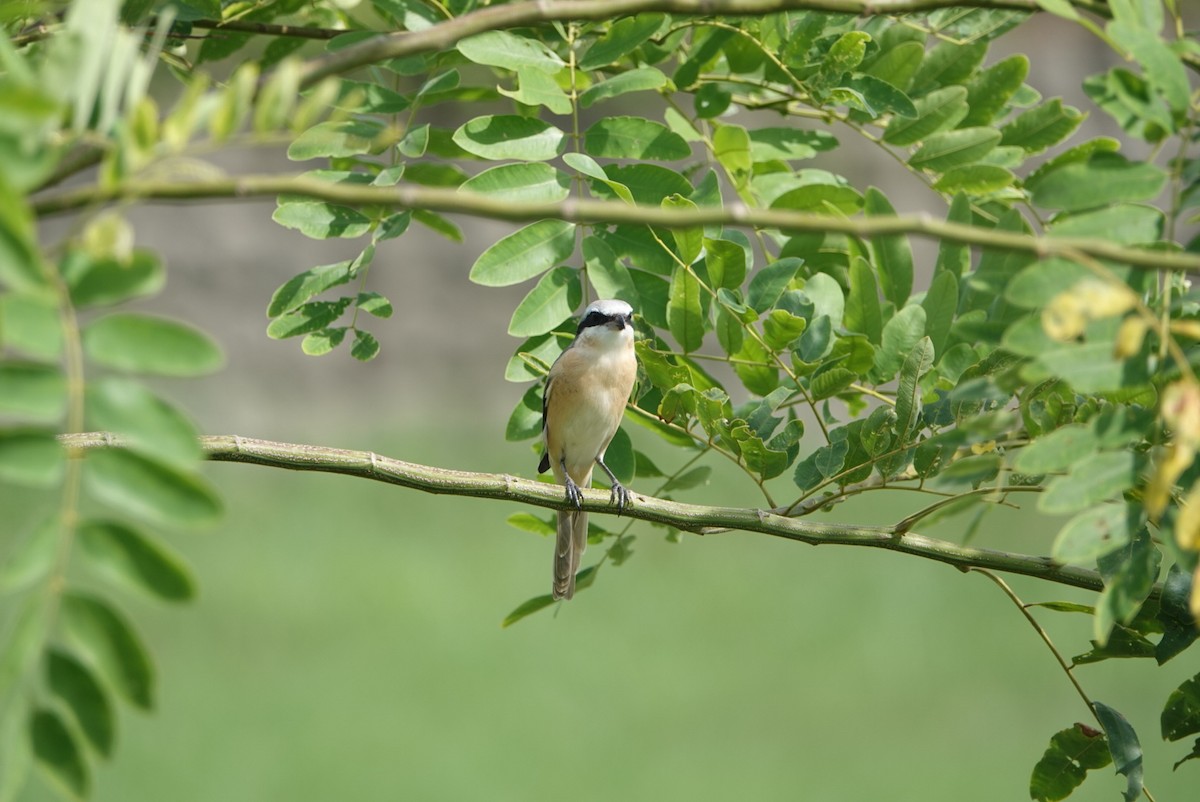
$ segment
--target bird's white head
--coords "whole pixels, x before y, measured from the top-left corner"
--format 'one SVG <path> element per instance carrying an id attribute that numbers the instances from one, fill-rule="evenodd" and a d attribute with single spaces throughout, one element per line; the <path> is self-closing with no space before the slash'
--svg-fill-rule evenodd
<path id="1" fill-rule="evenodd" d="M 615 299 L 595 300 L 585 309 L 578 326 L 576 340 L 604 347 L 613 347 L 633 343 L 632 315 L 632 307 L 624 301 Z"/>

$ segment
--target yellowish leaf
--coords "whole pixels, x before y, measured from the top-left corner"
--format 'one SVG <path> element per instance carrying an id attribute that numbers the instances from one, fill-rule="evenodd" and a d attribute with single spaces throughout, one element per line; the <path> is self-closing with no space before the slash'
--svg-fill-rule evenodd
<path id="1" fill-rule="evenodd" d="M 1188 444 L 1194 448 L 1200 441 L 1200 385 L 1194 380 L 1183 379 L 1168 385 L 1163 392 L 1161 406 L 1161 413 L 1164 421 L 1173 431 L 1177 439 Z"/>
<path id="2" fill-rule="evenodd" d="M 1133 315 L 1126 318 L 1123 322 L 1117 333 L 1114 346 L 1114 358 L 1123 359 L 1132 356 L 1140 351 L 1145 336 L 1148 328 L 1146 321 L 1139 316 Z"/>
<path id="3" fill-rule="evenodd" d="M 1080 297 L 1072 292 L 1064 292 L 1053 298 L 1043 310 L 1041 317 L 1043 329 L 1048 336 L 1057 341 L 1073 341 L 1083 334 L 1088 319 L 1085 308 Z"/>
<path id="4" fill-rule="evenodd" d="M 1176 540 L 1180 547 L 1186 550 L 1200 550 L 1200 481 L 1196 481 L 1180 505 L 1175 524 L 1175 534 Z"/>
<path id="5" fill-rule="evenodd" d="M 1156 469 L 1148 481 L 1143 500 L 1146 511 L 1152 520 L 1157 520 L 1167 505 L 1176 481 L 1181 474 L 1191 466 L 1196 451 L 1191 445 L 1177 442 L 1169 445 L 1160 452 L 1161 456 L 1157 461 Z"/>

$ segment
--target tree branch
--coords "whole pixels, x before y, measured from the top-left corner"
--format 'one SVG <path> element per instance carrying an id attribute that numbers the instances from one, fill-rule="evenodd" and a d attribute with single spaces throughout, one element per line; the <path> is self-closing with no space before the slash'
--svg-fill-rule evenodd
<path id="1" fill-rule="evenodd" d="M 306 62 L 302 76 L 302 87 L 310 86 L 323 79 L 388 59 L 399 58 L 450 48 L 462 39 L 487 31 L 555 21 L 577 21 L 614 18 L 646 12 L 663 12 L 686 15 L 753 16 L 788 10 L 807 10 L 864 15 L 884 15 L 926 11 L 963 6 L 1032 12 L 1040 10 L 1036 0 L 533 0 L 478 10 L 419 31 L 407 31 L 383 35 Z"/>
<path id="2" fill-rule="evenodd" d="M 963 571 L 979 568 L 1029 576 L 1064 585 L 1095 591 L 1103 590 L 1103 581 L 1097 572 L 1056 563 L 1049 558 L 987 549 L 972 548 L 912 533 L 897 534 L 890 528 L 801 521 L 758 509 L 685 504 L 634 494 L 635 503 L 624 511 L 624 516 L 659 523 L 704 536 L 715 529 L 754 532 L 815 545 L 842 545 L 881 548 L 946 563 Z M 236 462 L 295 470 L 345 474 L 433 493 L 502 500 L 559 510 L 566 509 L 561 486 L 508 475 L 451 470 L 392 459 L 372 453 L 300 444 L 283 443 L 229 435 L 201 436 L 202 451 L 208 460 Z M 123 447 L 121 439 L 105 432 L 62 434 L 58 440 L 78 454 L 94 449 Z M 613 514 L 607 491 L 583 490 L 583 508 L 589 512 Z M 1162 589 L 1157 585 L 1150 597 L 1158 596 Z"/>
<path id="3" fill-rule="evenodd" d="M 705 226 L 727 226 L 839 233 L 867 239 L 895 234 L 909 234 L 987 248 L 1074 259 L 1081 255 L 1153 270 L 1200 271 L 1200 255 L 1125 247 L 1109 241 L 1088 238 L 1032 236 L 959 224 L 933 218 L 926 214 L 851 219 L 784 210 L 752 209 L 740 204 L 684 210 L 624 204 L 618 201 L 566 200 L 560 203 L 518 203 L 442 187 L 401 184 L 391 187 L 338 184 L 295 175 L 251 175 L 186 182 L 135 180 L 111 186 L 87 186 L 36 199 L 31 206 L 40 217 L 119 200 L 153 200 L 192 201 L 213 198 L 248 198 L 289 194 L 350 206 L 379 206 L 466 214 L 517 222 L 556 219 L 583 224 L 620 224 L 651 225 L 671 229 Z"/>

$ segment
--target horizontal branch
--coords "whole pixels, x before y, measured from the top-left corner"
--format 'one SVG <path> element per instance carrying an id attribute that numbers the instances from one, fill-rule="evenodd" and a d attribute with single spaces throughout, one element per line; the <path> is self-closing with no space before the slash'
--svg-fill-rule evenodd
<path id="1" fill-rule="evenodd" d="M 962 570 L 981 568 L 1038 578 L 1060 584 L 1095 591 L 1103 590 L 1103 581 L 1097 572 L 1057 563 L 1047 557 L 967 547 L 909 532 L 898 533 L 889 528 L 800 521 L 758 509 L 687 504 L 634 494 L 634 504 L 623 511 L 625 516 L 666 525 L 697 534 L 715 534 L 713 530 L 754 532 L 815 545 L 844 545 L 886 549 L 948 564 Z M 202 451 L 209 460 L 245 463 L 294 470 L 334 473 L 359 477 L 433 493 L 502 500 L 553 509 L 566 509 L 563 491 L 559 485 L 500 474 L 457 471 L 396 460 L 368 452 L 269 441 L 229 435 L 201 436 Z M 60 435 L 60 442 L 77 451 L 123 446 L 119 438 L 103 432 Z M 583 491 L 583 508 L 589 512 L 613 514 L 608 492 L 589 489 Z"/>
<path id="2" fill-rule="evenodd" d="M 617 18 L 638 13 L 661 12 L 684 15 L 754 16 L 789 10 L 808 10 L 869 16 L 929 11 L 950 7 L 973 7 L 1034 12 L 1040 10 L 1036 0 L 530 0 L 522 2 L 484 8 L 418 31 L 405 31 L 380 36 L 306 62 L 302 75 L 302 86 L 310 86 L 327 77 L 341 74 L 381 61 L 448 49 L 464 38 L 488 31 L 558 21 L 581 21 Z"/>
<path id="3" fill-rule="evenodd" d="M 682 210 L 627 204 L 619 201 L 567 200 L 560 203 L 519 203 L 447 188 L 405 184 L 389 187 L 337 184 L 295 175 L 252 175 L 185 182 L 136 180 L 110 186 L 91 185 L 36 199 L 31 206 L 40 217 L 116 201 L 135 200 L 194 201 L 215 198 L 249 198 L 287 194 L 351 206 L 378 206 L 465 214 L 516 222 L 556 219 L 583 224 L 635 224 L 674 228 L 709 226 L 747 227 L 805 232 L 839 233 L 866 239 L 889 235 L 908 234 L 992 249 L 1031 253 L 1043 258 L 1053 256 L 1071 259 L 1085 256 L 1148 269 L 1200 271 L 1200 255 L 1126 247 L 1109 241 L 1089 238 L 1033 236 L 942 221 L 926 214 L 856 218 L 816 215 L 786 210 L 754 209 L 738 204 Z"/>

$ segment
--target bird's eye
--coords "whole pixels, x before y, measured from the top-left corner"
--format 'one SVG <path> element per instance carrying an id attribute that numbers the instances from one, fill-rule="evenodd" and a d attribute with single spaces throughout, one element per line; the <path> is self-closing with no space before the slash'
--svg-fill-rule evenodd
<path id="1" fill-rule="evenodd" d="M 599 311 L 590 311 L 581 321 L 578 328 L 578 332 L 582 332 L 586 328 L 603 325 L 610 318 Z"/>

